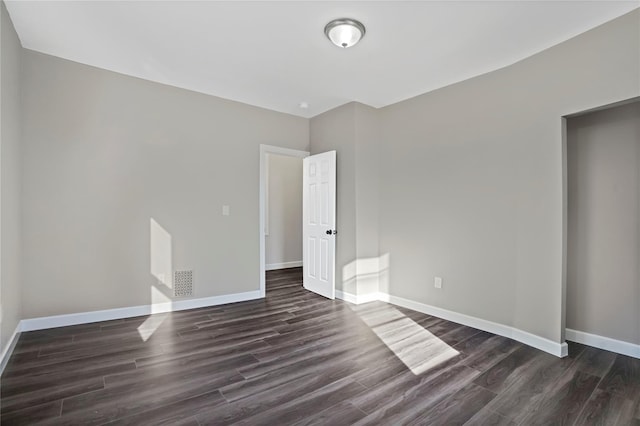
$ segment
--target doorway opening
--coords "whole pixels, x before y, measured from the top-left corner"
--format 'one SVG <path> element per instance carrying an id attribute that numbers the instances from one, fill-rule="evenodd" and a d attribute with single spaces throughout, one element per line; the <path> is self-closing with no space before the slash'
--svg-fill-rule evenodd
<path id="1" fill-rule="evenodd" d="M 272 154 L 267 154 L 267 170 L 265 220 L 265 241 L 266 271 L 286 269 L 302 266 L 302 158 Z"/>
<path id="2" fill-rule="evenodd" d="M 266 297 L 266 271 L 287 268 L 302 266 L 302 160 L 311 154 L 308 152 L 267 145 L 260 145 L 260 193 L 259 197 L 260 211 L 260 292 L 262 297 Z M 299 164 L 299 171 L 295 172 Z"/>
<path id="3" fill-rule="evenodd" d="M 565 117 L 564 147 L 565 159 L 564 282 L 565 336 L 568 340 L 631 356 L 640 357 L 640 101 L 636 99 Z"/>

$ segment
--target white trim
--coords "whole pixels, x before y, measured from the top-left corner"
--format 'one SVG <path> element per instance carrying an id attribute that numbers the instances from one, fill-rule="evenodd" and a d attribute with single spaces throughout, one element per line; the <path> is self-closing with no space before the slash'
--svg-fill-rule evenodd
<path id="1" fill-rule="evenodd" d="M 335 292 L 335 297 L 342 300 L 355 304 L 362 304 L 381 300 L 381 293 L 369 293 L 360 295 L 356 295 L 336 289 Z"/>
<path id="2" fill-rule="evenodd" d="M 248 292 L 194 299 L 174 301 L 165 303 L 154 304 L 87 312 L 26 319 L 21 321 L 21 331 L 30 331 L 88 323 L 104 321 L 168 312 L 185 310 L 218 305 L 258 299 L 262 297 L 259 291 Z"/>
<path id="3" fill-rule="evenodd" d="M 566 328 L 566 339 L 570 341 L 621 354 L 640 359 L 640 345 L 589 333 Z"/>
<path id="4" fill-rule="evenodd" d="M 440 318 L 512 339 L 559 357 L 566 357 L 568 354 L 568 347 L 566 342 L 559 343 L 510 326 L 505 325 L 444 309 L 384 293 L 375 293 L 360 295 L 355 295 L 336 290 L 336 297 L 351 303 L 359 304 L 377 300 L 393 304 Z"/>
<path id="5" fill-rule="evenodd" d="M 335 298 L 340 299 L 353 304 L 361 304 L 358 301 L 357 296 L 353 294 L 344 292 L 340 290 L 336 289 L 335 292 Z"/>
<path id="6" fill-rule="evenodd" d="M 284 269 L 290 268 L 299 267 L 303 266 L 303 261 L 301 260 L 299 261 L 294 261 L 278 263 L 268 264 L 265 265 L 265 271 Z"/>
<path id="7" fill-rule="evenodd" d="M 9 340 L 7 345 L 2 352 L 2 354 L 0 357 L 0 376 L 1 376 L 13 352 L 18 341 L 19 336 L 22 330 L 22 321 L 19 321 L 10 339 Z"/>
<path id="8" fill-rule="evenodd" d="M 302 151 L 274 146 L 262 144 L 260 146 L 259 173 L 259 245 L 260 249 L 259 252 L 260 260 L 259 265 L 260 293 L 263 298 L 266 296 L 266 283 L 265 274 L 266 268 L 265 229 L 266 193 L 267 154 L 273 154 L 301 158 L 305 158 L 311 154 L 306 151 Z"/>
<path id="9" fill-rule="evenodd" d="M 369 293 L 367 294 L 356 295 L 358 304 L 368 303 L 381 300 L 380 299 L 380 293 Z"/>
<path id="10" fill-rule="evenodd" d="M 475 328 L 515 340 L 559 357 L 567 357 L 568 351 L 566 342 L 560 343 L 527 332 L 513 327 L 444 309 L 398 297 L 390 295 L 383 294 L 384 301 L 430 315 Z"/>
<path id="11" fill-rule="evenodd" d="M 265 184 L 264 188 L 265 192 L 264 224 L 264 235 L 269 237 L 270 221 L 270 214 L 269 216 L 270 208 L 269 190 L 270 182 L 270 153 L 265 153 L 265 161 L 264 165 L 265 169 Z"/>

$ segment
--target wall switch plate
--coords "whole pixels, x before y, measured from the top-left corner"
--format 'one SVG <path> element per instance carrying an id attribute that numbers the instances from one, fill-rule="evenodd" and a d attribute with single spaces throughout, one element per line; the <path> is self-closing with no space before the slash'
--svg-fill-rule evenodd
<path id="1" fill-rule="evenodd" d="M 230 209 L 229 205 L 223 205 L 222 208 L 222 215 L 225 216 L 229 216 L 230 214 Z"/>
<path id="2" fill-rule="evenodd" d="M 440 289 L 442 288 L 442 278 L 440 277 L 435 277 L 434 282 L 434 287 Z"/>

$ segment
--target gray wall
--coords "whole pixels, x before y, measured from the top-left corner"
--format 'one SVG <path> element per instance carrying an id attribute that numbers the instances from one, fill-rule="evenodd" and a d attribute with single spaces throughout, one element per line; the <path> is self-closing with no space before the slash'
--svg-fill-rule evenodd
<path id="1" fill-rule="evenodd" d="M 380 188 L 380 253 L 389 255 L 389 292 L 394 295 L 508 325 L 557 342 L 562 341 L 562 297 L 563 221 L 562 116 L 640 95 L 640 10 L 631 13 L 513 65 L 382 109 L 382 134 Z M 433 287 L 434 276 L 444 277 L 443 289 Z"/>
<path id="2" fill-rule="evenodd" d="M 379 139 L 379 110 L 356 102 L 352 102 L 310 119 L 310 146 L 312 154 L 333 150 L 337 150 L 337 227 L 338 231 L 336 243 L 336 288 L 353 295 L 372 293 L 378 291 L 381 268 L 379 260 L 378 231 L 378 182 L 379 166 L 378 161 Z"/>
<path id="3" fill-rule="evenodd" d="M 336 267 L 335 271 L 336 283 L 336 289 L 355 294 L 356 290 L 355 274 L 349 272 L 349 268 L 344 268 L 356 260 L 356 217 L 355 160 L 356 156 L 355 147 L 356 132 L 355 127 L 355 119 L 356 103 L 350 103 L 318 115 L 310 120 L 310 154 L 315 154 L 332 150 L 336 150 L 337 181 L 336 194 L 336 227 L 338 231 L 336 239 Z"/>
<path id="4" fill-rule="evenodd" d="M 355 103 L 355 206 L 356 221 L 355 226 L 356 260 L 356 295 L 378 292 L 381 275 L 386 274 L 386 266 L 385 259 L 379 257 L 379 177 L 380 167 L 379 160 L 380 138 L 380 114 L 378 110 L 359 103 Z"/>
<path id="5" fill-rule="evenodd" d="M 171 278 L 151 271 L 194 270 L 195 298 L 259 290 L 259 144 L 267 144 L 308 151 L 309 120 L 117 74 L 26 50 L 23 57 L 24 170 L 24 239 L 24 314 L 26 318 L 138 305 L 166 301 Z M 230 205 L 230 216 L 222 216 L 222 205 Z M 157 263 L 151 269 L 151 257 Z"/>
<path id="6" fill-rule="evenodd" d="M 0 113 L 0 241 L 0 353 L 4 351 L 21 317 L 22 304 L 21 297 L 21 278 L 20 241 L 21 219 L 20 141 L 21 123 L 20 113 L 21 63 L 21 46 L 3 2 L 0 2 L 1 15 L 0 78 L 0 96 L 1 100 Z"/>
<path id="7" fill-rule="evenodd" d="M 268 169 L 269 173 L 268 180 L 268 224 L 269 234 L 265 238 L 265 254 L 267 269 L 270 265 L 291 262 L 302 262 L 302 158 L 268 154 Z"/>
<path id="8" fill-rule="evenodd" d="M 640 344 L 640 178 L 640 102 L 568 119 L 567 127 L 568 199 L 567 328 L 625 341 Z"/>
<path id="9" fill-rule="evenodd" d="M 28 51 L 23 55 L 23 246 L 24 318 L 166 301 L 167 290 L 151 270 L 194 269 L 197 297 L 258 290 L 258 179 L 259 143 L 317 152 L 338 151 L 337 288 L 359 295 L 361 277 L 373 270 L 385 275 L 378 286 L 394 295 L 512 326 L 555 341 L 562 341 L 563 172 L 561 116 L 640 95 L 640 11 L 636 11 L 514 65 L 378 110 L 352 103 L 307 120 L 132 78 Z M 150 268 L 151 259 L 170 260 L 171 268 Z M 376 280 L 363 280 L 362 292 L 375 290 Z M 444 278 L 443 290 L 432 288 L 435 274 Z M 378 266 L 360 265 L 359 260 L 379 258 Z M 231 216 L 221 216 L 222 204 L 231 205 Z M 356 262 L 355 274 L 344 270 Z"/>

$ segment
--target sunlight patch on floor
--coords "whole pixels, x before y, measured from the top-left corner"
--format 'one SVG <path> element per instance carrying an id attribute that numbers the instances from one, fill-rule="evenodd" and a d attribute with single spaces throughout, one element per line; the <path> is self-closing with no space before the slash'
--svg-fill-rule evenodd
<path id="1" fill-rule="evenodd" d="M 142 339 L 145 343 L 156 331 L 161 325 L 169 314 L 155 314 L 149 316 L 137 329 L 138 333 Z"/>
<path id="2" fill-rule="evenodd" d="M 387 306 L 382 309 L 358 312 L 360 317 L 392 352 L 416 375 L 423 373 L 452 358 L 456 357 L 459 353 L 440 339 L 395 308 Z"/>

